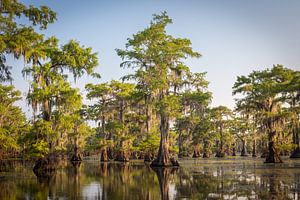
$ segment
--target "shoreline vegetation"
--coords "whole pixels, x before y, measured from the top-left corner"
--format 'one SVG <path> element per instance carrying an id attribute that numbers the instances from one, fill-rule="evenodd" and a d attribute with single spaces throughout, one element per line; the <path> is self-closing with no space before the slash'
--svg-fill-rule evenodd
<path id="1" fill-rule="evenodd" d="M 181 158 L 188 157 L 209 159 L 213 157 L 223 158 L 228 156 L 255 157 L 263 157 L 265 163 L 283 163 L 282 156 L 290 156 L 290 158 L 300 158 L 300 72 L 278 64 L 260 71 L 253 71 L 247 75 L 238 76 L 232 88 L 232 93 L 236 100 L 235 109 L 222 106 L 211 107 L 212 94 L 208 89 L 209 83 L 206 79 L 206 72 L 192 72 L 186 62 L 187 58 L 197 59 L 201 57 L 200 53 L 193 50 L 191 41 L 187 38 L 177 38 L 167 33 L 167 27 L 174 23 L 165 11 L 154 15 L 150 23 L 127 39 L 123 49 L 116 49 L 116 53 L 122 60 L 119 67 L 133 69 L 132 74 L 125 74 L 118 80 L 102 83 L 100 74 L 95 72 L 98 65 L 98 54 L 90 47 L 86 47 L 73 38 L 63 45 L 56 36 L 47 37 L 43 34 L 48 25 L 57 21 L 56 13 L 46 6 L 28 6 L 16 0 L 1 0 L 0 15 L 0 88 L 0 161 L 14 157 L 36 161 L 33 170 L 38 177 L 46 177 L 53 176 L 60 158 L 68 158 L 76 164 L 89 155 L 96 155 L 101 162 L 115 161 L 128 162 L 133 159 L 146 160 L 154 168 L 179 166 Z M 23 75 L 30 85 L 25 100 L 32 111 L 32 119 L 27 119 L 21 108 L 14 104 L 21 99 L 21 92 L 14 88 L 10 63 L 5 63 L 8 55 L 24 62 Z M 85 84 L 86 96 L 79 89 L 72 86 L 70 79 L 77 80 L 88 74 L 99 82 Z M 159 170 L 155 172 L 160 176 L 170 176 L 169 172 Z M 97 127 L 88 126 L 91 121 L 96 123 Z M 84 105 L 84 98 L 89 100 L 88 105 Z M 21 24 L 20 19 L 27 20 L 26 24 Z M 161 187 L 165 184 L 164 180 L 159 180 Z"/>

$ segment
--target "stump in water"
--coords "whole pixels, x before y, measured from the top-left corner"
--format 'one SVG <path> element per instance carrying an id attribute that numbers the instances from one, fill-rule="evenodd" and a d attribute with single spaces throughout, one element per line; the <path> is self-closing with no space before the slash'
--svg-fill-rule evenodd
<path id="1" fill-rule="evenodd" d="M 39 158 L 35 163 L 33 169 L 34 174 L 38 177 L 43 177 L 47 178 L 52 176 L 56 173 L 55 172 L 58 162 L 58 160 L 56 155 L 51 154 L 51 155 L 46 156 L 43 158 Z"/>

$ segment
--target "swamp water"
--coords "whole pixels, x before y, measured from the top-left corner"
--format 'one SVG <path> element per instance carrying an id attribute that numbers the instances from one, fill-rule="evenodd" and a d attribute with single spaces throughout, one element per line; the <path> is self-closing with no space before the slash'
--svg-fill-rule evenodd
<path id="1" fill-rule="evenodd" d="M 0 173 L 0 200 L 31 199 L 69 199 L 74 200 L 78 199 L 91 200 L 97 199 L 102 200 L 145 200 L 174 199 L 278 199 L 286 200 L 289 199 L 300 199 L 300 161 L 296 161 L 285 159 L 283 164 L 264 164 L 262 159 L 243 158 L 237 157 L 238 158 L 218 159 L 214 158 L 206 159 L 189 159 L 180 161 L 181 168 L 173 168 L 153 169 L 139 161 L 135 161 L 128 163 L 104 163 L 100 164 L 99 161 L 84 161 L 79 165 L 75 166 L 68 162 L 62 162 L 54 176 L 47 179 L 39 179 L 32 173 L 32 163 L 28 163 L 12 162 L 5 165 Z"/>

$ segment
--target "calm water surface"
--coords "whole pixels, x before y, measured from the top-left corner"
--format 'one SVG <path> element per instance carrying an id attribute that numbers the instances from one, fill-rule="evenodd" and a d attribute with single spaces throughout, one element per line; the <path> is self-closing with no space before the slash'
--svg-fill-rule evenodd
<path id="1" fill-rule="evenodd" d="M 125 200 L 145 200 L 174 199 L 281 199 L 283 200 L 300 198 L 300 161 L 293 161 L 285 160 L 284 164 L 269 165 L 263 164 L 263 160 L 250 158 L 242 159 L 229 159 L 187 160 L 181 161 L 181 168 L 153 169 L 141 162 L 133 162 L 124 164 L 118 163 L 105 163 L 101 164 L 97 161 L 86 161 L 81 163 L 81 165 L 74 166 L 70 163 L 66 162 L 61 163 L 55 175 L 48 179 L 37 179 L 32 171 L 32 164 L 28 163 L 9 163 L 1 167 L 0 178 L 0 200 L 28 199 L 76 199 Z"/>

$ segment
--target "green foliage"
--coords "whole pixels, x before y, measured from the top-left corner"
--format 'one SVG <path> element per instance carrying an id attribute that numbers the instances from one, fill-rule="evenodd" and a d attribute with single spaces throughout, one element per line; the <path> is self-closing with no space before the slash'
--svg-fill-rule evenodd
<path id="1" fill-rule="evenodd" d="M 20 150 L 18 142 L 18 138 L 27 127 L 25 115 L 22 112 L 20 108 L 14 105 L 16 101 L 21 99 L 20 95 L 20 91 L 15 90 L 13 86 L 6 86 L 0 84 L 0 157 L 12 151 Z"/>
<path id="2" fill-rule="evenodd" d="M 5 60 L 6 62 L 5 55 L 7 54 L 11 54 L 18 58 L 24 56 L 27 60 L 28 56 L 28 52 L 34 52 L 36 48 L 42 40 L 43 36 L 35 31 L 33 27 L 38 26 L 42 29 L 46 29 L 49 23 L 53 23 L 56 19 L 56 13 L 46 6 L 42 6 L 39 8 L 32 6 L 28 6 L 15 0 L 1 0 L 0 19 L 0 25 L 1 29 L 0 36 L 0 64 L 1 68 L 0 70 L 1 76 L 0 74 L 1 81 L 7 81 L 12 79 L 10 69 L 11 67 L 6 65 Z M 28 25 L 20 24 L 18 18 L 26 19 L 33 25 Z"/>

